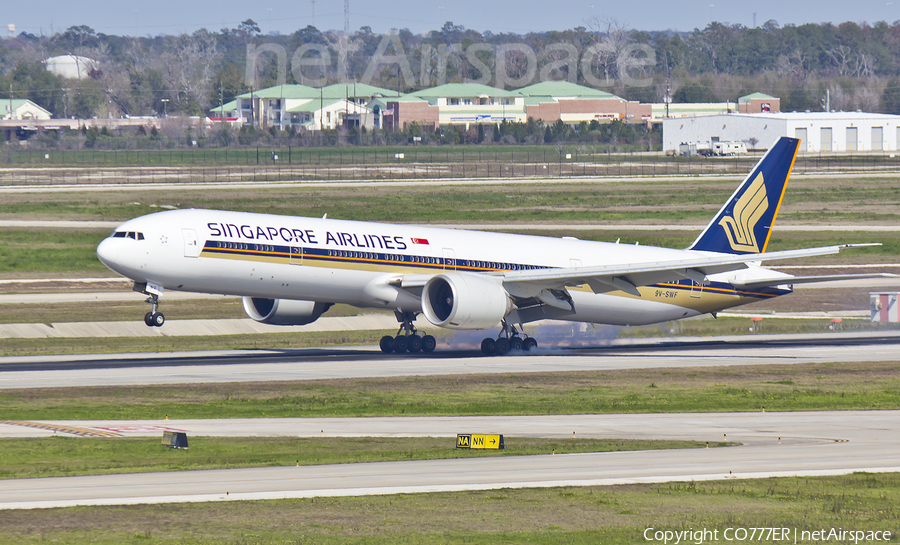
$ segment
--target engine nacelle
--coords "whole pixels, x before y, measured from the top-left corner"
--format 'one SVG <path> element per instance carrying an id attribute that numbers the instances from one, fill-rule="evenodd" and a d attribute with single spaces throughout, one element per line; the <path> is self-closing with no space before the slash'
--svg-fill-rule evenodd
<path id="1" fill-rule="evenodd" d="M 243 297 L 242 300 L 244 309 L 248 316 L 258 322 L 274 325 L 303 325 L 311 323 L 318 319 L 333 304 L 299 300 L 258 298 L 250 297 Z"/>
<path id="2" fill-rule="evenodd" d="M 512 307 L 511 299 L 499 280 L 474 274 L 450 272 L 434 276 L 425 284 L 422 294 L 422 309 L 428 321 L 437 326 L 453 329 L 485 329 L 494 327 L 509 313 Z"/>

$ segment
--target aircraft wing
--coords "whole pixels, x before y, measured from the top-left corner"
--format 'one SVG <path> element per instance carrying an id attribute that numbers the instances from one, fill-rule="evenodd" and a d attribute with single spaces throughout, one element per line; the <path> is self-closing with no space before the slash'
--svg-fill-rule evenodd
<path id="1" fill-rule="evenodd" d="M 670 261 L 646 262 L 605 266 L 521 271 L 505 271 L 493 274 L 502 276 L 504 285 L 524 284 L 551 289 L 563 289 L 570 286 L 589 285 L 594 293 L 601 293 L 620 290 L 639 297 L 638 287 L 671 280 L 675 277 L 691 279 L 699 283 L 706 283 L 708 275 L 747 268 L 747 263 L 783 259 L 790 259 L 838 253 L 842 249 L 878 245 L 878 243 L 860 244 L 849 244 L 757 254 L 722 254 L 702 255 L 692 258 Z M 782 279 L 780 284 L 787 283 Z"/>

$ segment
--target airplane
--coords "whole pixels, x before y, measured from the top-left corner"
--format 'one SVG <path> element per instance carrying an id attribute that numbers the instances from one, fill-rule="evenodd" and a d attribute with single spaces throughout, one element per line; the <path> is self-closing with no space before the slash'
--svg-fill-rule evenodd
<path id="1" fill-rule="evenodd" d="M 162 211 L 126 221 L 96 247 L 99 260 L 110 269 L 134 281 L 134 290 L 147 295 L 152 309 L 144 316 L 147 326 L 163 326 L 166 317 L 159 311 L 160 296 L 167 290 L 241 296 L 246 313 L 257 322 L 280 325 L 311 324 L 335 303 L 394 311 L 400 325 L 396 336 L 384 336 L 379 344 L 383 353 L 434 352 L 435 336 L 421 335 L 414 322 L 421 314 L 433 327 L 482 330 L 500 326 L 498 334 L 484 339 L 480 348 L 485 355 L 501 355 L 513 350 L 533 350 L 538 340 L 520 333 L 528 323 L 546 319 L 619 325 L 642 325 L 692 317 L 791 293 L 795 284 L 893 275 L 873 274 L 794 276 L 760 266 L 762 262 L 832 254 L 844 249 L 874 244 L 853 244 L 772 252 L 766 250 L 799 147 L 799 139 L 783 137 L 764 155 L 689 248 L 678 249 L 489 232 L 341 220 L 200 209 Z"/>

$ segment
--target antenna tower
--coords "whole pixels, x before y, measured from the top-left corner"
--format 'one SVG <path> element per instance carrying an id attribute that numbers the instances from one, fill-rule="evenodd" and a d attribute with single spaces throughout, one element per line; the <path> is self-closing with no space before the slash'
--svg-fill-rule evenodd
<path id="1" fill-rule="evenodd" d="M 345 35 L 349 35 L 350 29 L 349 16 L 350 18 L 349 5 L 349 0 L 344 0 L 344 29 Z"/>

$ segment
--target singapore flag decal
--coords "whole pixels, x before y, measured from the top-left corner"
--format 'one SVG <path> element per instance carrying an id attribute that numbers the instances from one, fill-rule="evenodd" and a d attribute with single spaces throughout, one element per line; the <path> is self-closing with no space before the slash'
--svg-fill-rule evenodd
<path id="1" fill-rule="evenodd" d="M 427 239 L 421 238 L 411 238 L 413 244 L 428 245 L 429 245 L 429 241 Z"/>

